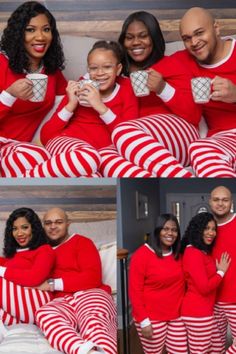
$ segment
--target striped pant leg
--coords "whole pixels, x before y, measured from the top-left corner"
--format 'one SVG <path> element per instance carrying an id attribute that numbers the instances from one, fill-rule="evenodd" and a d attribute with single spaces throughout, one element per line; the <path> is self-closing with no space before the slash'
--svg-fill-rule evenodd
<path id="1" fill-rule="evenodd" d="M 47 143 L 46 148 L 49 154 L 50 154 L 50 158 L 42 163 L 37 165 L 33 170 L 27 171 L 25 177 L 79 177 L 83 176 L 88 177 L 98 176 L 97 173 L 100 163 L 100 156 L 97 150 L 87 143 L 81 140 L 74 138 L 64 136 L 58 137 L 52 139 Z"/>
<path id="2" fill-rule="evenodd" d="M 189 149 L 191 164 L 198 177 L 236 177 L 236 133 L 232 132 L 226 133 L 220 133 L 208 138 L 202 139 L 197 140 L 190 145 Z"/>
<path id="3" fill-rule="evenodd" d="M 100 149 L 99 151 L 101 158 L 100 172 L 102 173 L 103 177 L 139 177 L 143 178 L 152 177 L 152 175 L 147 171 L 135 165 L 121 156 L 114 146 L 110 146 L 105 148 Z"/>
<path id="4" fill-rule="evenodd" d="M 136 329 L 140 339 L 144 353 L 147 354 L 162 354 L 165 344 L 167 333 L 167 322 L 153 321 L 151 321 L 153 331 L 153 335 L 152 338 L 147 338 L 143 337 L 141 330 L 140 324 L 136 322 L 135 323 Z"/>
<path id="5" fill-rule="evenodd" d="M 228 323 L 230 329 L 233 342 L 226 351 L 226 354 L 235 354 L 236 352 L 236 303 L 217 303 L 217 307 L 219 312 L 221 313 L 221 317 Z M 224 338 L 226 338 L 226 331 L 227 327 L 225 325 L 222 329 L 222 337 L 224 334 Z"/>
<path id="6" fill-rule="evenodd" d="M 216 303 L 214 307 L 214 315 L 215 323 L 212 338 L 212 347 L 211 354 L 224 354 L 225 352 L 226 343 L 226 339 L 228 323 L 225 313 L 224 308 L 221 303 Z"/>
<path id="7" fill-rule="evenodd" d="M 36 289 L 23 287 L 15 284 L 3 278 L 0 278 L 1 298 L 1 303 L 0 308 L 4 311 L 3 316 L 3 322 L 7 325 L 20 322 L 27 323 L 35 323 L 35 313 L 37 309 L 51 300 L 51 296 L 49 292 L 44 291 Z M 14 317 L 15 321 L 12 321 Z"/>
<path id="8" fill-rule="evenodd" d="M 75 306 L 77 317 L 77 321 L 80 333 L 84 340 L 93 342 L 97 346 L 102 349 L 108 354 L 117 354 L 117 317 L 116 308 L 113 301 L 112 297 L 102 289 L 90 289 L 78 294 L 74 295 L 76 306 Z"/>
<path id="9" fill-rule="evenodd" d="M 28 143 L 20 142 L 12 142 L 4 145 L 1 149 L 1 164 L 0 171 L 2 177 L 23 177 L 28 169 L 29 170 L 34 169 L 37 165 L 42 163 L 50 158 L 49 152 L 43 147 Z"/>
<path id="10" fill-rule="evenodd" d="M 188 353 L 187 332 L 183 320 L 179 318 L 168 322 L 167 334 L 166 341 L 166 348 L 168 353 L 171 354 L 177 354 L 179 353 L 184 354 L 188 354 Z"/>
<path id="11" fill-rule="evenodd" d="M 42 331 L 52 347 L 67 354 L 78 354 L 80 348 L 85 342 L 78 331 L 77 320 L 75 310 L 75 304 L 73 296 L 66 296 L 66 297 L 55 299 L 47 304 L 41 307 L 36 313 L 36 322 L 38 326 Z"/>
<path id="12" fill-rule="evenodd" d="M 146 117 L 120 124 L 114 130 L 112 136 L 112 140 L 118 151 L 123 157 L 138 166 L 150 172 L 153 176 L 166 177 L 193 177 L 192 173 L 187 170 L 183 167 L 189 165 L 188 147 L 190 143 L 196 140 L 199 136 L 196 128 L 182 119 L 170 114 L 167 115 L 161 114 L 157 116 Z"/>
<path id="13" fill-rule="evenodd" d="M 214 328 L 214 319 L 213 315 L 208 317 L 197 318 L 195 317 L 182 317 L 182 321 L 183 320 L 186 327 L 188 340 L 189 348 L 191 354 L 207 354 L 210 352 L 211 348 L 211 343 L 212 335 Z"/>

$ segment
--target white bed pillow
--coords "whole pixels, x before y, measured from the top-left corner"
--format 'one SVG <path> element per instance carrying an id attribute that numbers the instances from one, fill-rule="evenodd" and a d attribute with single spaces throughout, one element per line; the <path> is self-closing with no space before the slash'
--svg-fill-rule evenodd
<path id="1" fill-rule="evenodd" d="M 103 283 L 108 285 L 110 286 L 112 290 L 112 294 L 116 294 L 117 288 L 117 282 L 116 273 L 117 275 L 116 267 L 117 263 L 116 259 L 117 251 L 117 246 L 116 242 L 112 242 L 103 245 L 99 247 L 99 252 L 102 263 L 102 277 Z"/>

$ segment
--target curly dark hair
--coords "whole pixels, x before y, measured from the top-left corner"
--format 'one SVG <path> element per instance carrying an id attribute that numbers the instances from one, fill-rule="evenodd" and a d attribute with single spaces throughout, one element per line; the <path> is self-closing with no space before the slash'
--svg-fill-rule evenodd
<path id="1" fill-rule="evenodd" d="M 0 43 L 0 50 L 6 54 L 9 60 L 9 67 L 16 73 L 24 73 L 25 70 L 29 71 L 30 64 L 24 44 L 25 30 L 31 19 L 32 18 L 40 14 L 44 14 L 48 19 L 52 33 L 52 42 L 43 59 L 43 63 L 47 74 L 55 73 L 57 69 L 64 70 L 64 56 L 60 37 L 56 25 L 56 21 L 54 17 L 46 7 L 36 1 L 28 1 L 19 6 L 11 15 L 8 21 L 7 26 L 4 30 Z"/>
<path id="2" fill-rule="evenodd" d="M 35 249 L 42 245 L 47 243 L 46 235 L 41 222 L 37 214 L 31 209 L 26 207 L 22 207 L 14 210 L 10 215 L 6 222 L 6 225 L 4 237 L 4 244 L 3 253 L 6 258 L 12 258 L 16 252 L 16 250 L 20 248 L 19 244 L 18 244 L 13 236 L 13 225 L 15 220 L 22 217 L 25 217 L 31 226 L 32 230 L 32 238 L 27 246 L 31 250 Z"/>
<path id="3" fill-rule="evenodd" d="M 119 43 L 114 41 L 110 41 L 100 40 L 96 42 L 95 42 L 92 48 L 89 52 L 88 55 L 88 59 L 89 57 L 89 55 L 96 49 L 101 49 L 108 50 L 112 51 L 114 55 L 117 59 L 118 63 L 121 63 L 123 60 L 124 54 L 123 49 Z"/>
<path id="4" fill-rule="evenodd" d="M 139 69 L 147 69 L 155 63 L 159 61 L 164 55 L 165 49 L 165 43 L 164 39 L 159 23 L 154 15 L 150 13 L 143 11 L 139 11 L 131 14 L 127 17 L 123 24 L 121 32 L 118 40 L 121 45 L 124 49 L 125 55 L 123 65 L 123 73 L 127 76 L 129 76 L 129 68 L 133 61 L 131 57 L 127 53 L 126 49 L 124 47 L 124 43 L 127 31 L 130 24 L 137 21 L 143 23 L 147 29 L 152 41 L 153 47 L 152 53 L 150 55 L 142 64 L 142 67 Z"/>
<path id="5" fill-rule="evenodd" d="M 175 259 L 178 259 L 179 255 L 180 247 L 180 241 L 181 237 L 180 233 L 180 229 L 178 221 L 175 215 L 169 213 L 165 213 L 158 216 L 155 229 L 154 230 L 153 235 L 152 246 L 158 257 L 163 257 L 163 253 L 161 245 L 160 237 L 160 233 L 163 228 L 168 221 L 172 221 L 176 224 L 177 232 L 177 236 L 176 240 L 172 246 L 173 253 Z"/>
<path id="6" fill-rule="evenodd" d="M 215 241 L 216 240 L 213 241 L 211 245 L 206 245 L 203 240 L 203 233 L 207 226 L 210 221 L 214 221 L 216 229 L 217 231 L 217 224 L 213 214 L 212 214 L 208 212 L 201 212 L 193 217 L 190 221 L 184 234 L 183 238 L 181 242 L 181 253 L 183 253 L 187 245 L 191 245 L 190 244 L 200 250 L 210 253 L 214 245 Z"/>

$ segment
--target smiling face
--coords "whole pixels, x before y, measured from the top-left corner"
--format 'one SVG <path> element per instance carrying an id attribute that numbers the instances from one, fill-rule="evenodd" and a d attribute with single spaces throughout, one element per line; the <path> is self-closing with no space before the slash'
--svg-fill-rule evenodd
<path id="1" fill-rule="evenodd" d="M 151 37 L 149 34 L 148 30 L 144 23 L 140 21 L 133 21 L 128 27 L 125 36 L 124 42 L 124 46 L 127 51 L 128 55 L 131 57 L 134 62 L 141 63 L 147 59 L 151 54 L 153 49 L 153 45 Z"/>
<path id="2" fill-rule="evenodd" d="M 13 223 L 12 232 L 12 236 L 13 236 L 20 247 L 27 247 L 32 238 L 32 229 L 31 225 L 25 217 L 18 217 Z"/>
<path id="3" fill-rule="evenodd" d="M 113 51 L 101 48 L 97 48 L 90 53 L 88 57 L 88 70 L 90 77 L 90 79 L 95 80 L 99 82 L 99 90 L 102 97 L 107 97 L 113 92 L 117 77 L 120 73 L 122 69 L 122 65 L 118 61 Z"/>
<path id="4" fill-rule="evenodd" d="M 42 59 L 46 53 L 51 44 L 52 40 L 52 34 L 50 25 L 48 19 L 45 14 L 39 14 L 31 19 L 25 29 L 25 33 L 24 42 L 25 49 L 30 59 L 31 69 L 37 69 Z"/>
<path id="5" fill-rule="evenodd" d="M 217 61 L 221 54 L 219 53 L 220 49 L 219 42 L 219 27 L 217 23 L 213 20 L 209 13 L 202 9 L 195 8 L 188 11 L 185 15 L 181 21 L 180 29 L 180 33 L 185 46 L 185 47 L 194 58 L 201 63 L 206 64 L 212 64 Z"/>
<path id="6" fill-rule="evenodd" d="M 46 213 L 44 217 L 43 222 L 44 229 L 48 238 L 50 239 L 50 244 L 54 246 L 58 245 L 68 238 L 68 231 L 69 223 L 67 217 L 65 213 L 62 209 L 58 208 L 52 208 Z"/>
<path id="7" fill-rule="evenodd" d="M 164 225 L 160 232 L 160 241 L 161 247 L 163 251 L 169 251 L 171 247 L 175 242 L 178 236 L 178 229 L 176 223 L 172 220 L 168 220 Z"/>
<path id="8" fill-rule="evenodd" d="M 225 222 L 225 221 L 229 220 L 231 216 L 232 196 L 230 191 L 226 188 L 222 186 L 219 186 L 212 191 L 211 194 L 209 202 L 212 212 L 219 223 Z"/>
<path id="9" fill-rule="evenodd" d="M 216 236 L 216 225 L 215 221 L 211 220 L 213 221 L 209 221 L 206 227 L 203 232 L 203 242 L 207 245 L 211 245 L 214 240 Z"/>

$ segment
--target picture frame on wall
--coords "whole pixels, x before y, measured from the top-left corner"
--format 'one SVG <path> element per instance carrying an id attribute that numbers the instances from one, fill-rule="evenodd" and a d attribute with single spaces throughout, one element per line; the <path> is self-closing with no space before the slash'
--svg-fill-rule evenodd
<path id="1" fill-rule="evenodd" d="M 135 192 L 136 204 L 136 218 L 137 220 L 144 219 L 148 218 L 149 214 L 148 202 L 148 198 L 147 195 L 145 195 L 137 191 Z"/>

